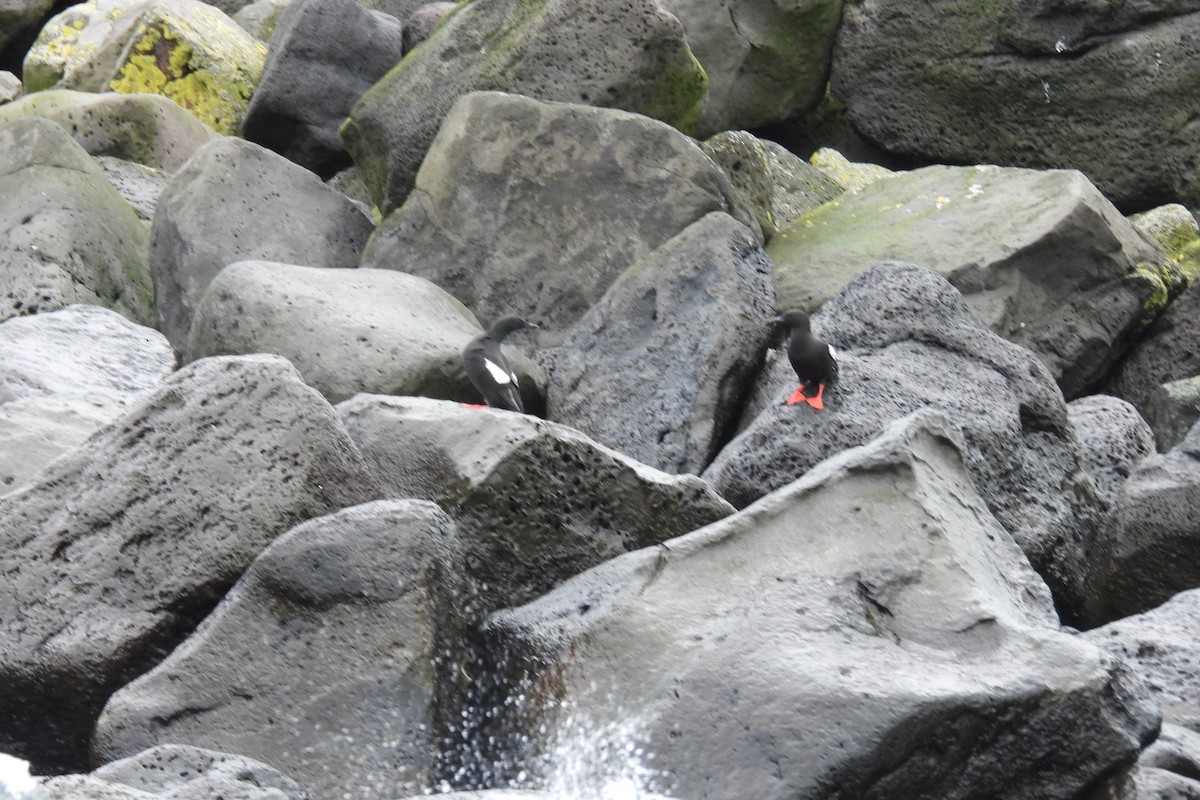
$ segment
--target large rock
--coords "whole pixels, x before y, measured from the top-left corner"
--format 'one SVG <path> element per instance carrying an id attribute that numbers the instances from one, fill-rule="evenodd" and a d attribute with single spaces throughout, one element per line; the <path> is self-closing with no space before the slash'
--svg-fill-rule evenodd
<path id="1" fill-rule="evenodd" d="M 825 93 L 834 38 L 842 12 L 843 0 L 802 0 L 783 3 L 773 0 L 661 0 L 661 5 L 683 23 L 687 41 L 708 76 L 708 90 L 696 129 L 705 135 L 736 128 L 754 128 L 794 117 L 816 106 Z"/>
<path id="2" fill-rule="evenodd" d="M 1200 588 L 1179 593 L 1157 608 L 1115 621 L 1081 635 L 1090 642 L 1126 660 L 1144 676 L 1151 691 L 1162 708 L 1164 721 L 1195 731 L 1200 729 L 1200 644 L 1195 637 L 1195 620 L 1200 608 Z"/>
<path id="3" fill-rule="evenodd" d="M 1200 429 L 1198 423 L 1181 443 L 1167 453 L 1152 456 L 1143 461 L 1125 483 L 1113 514 L 1106 521 L 1092 548 L 1091 557 L 1095 567 L 1095 590 L 1101 603 L 1100 618 L 1105 621 L 1148 610 L 1184 590 L 1200 586 Z"/>
<path id="4" fill-rule="evenodd" d="M 298 0 L 285 12 L 273 34 L 263 76 L 250 103 L 242 128 L 244 136 L 327 178 L 351 164 L 337 130 L 358 98 L 388 72 L 402 57 L 402 24 L 393 17 L 366 9 L 352 0 Z"/>
<path id="5" fill-rule="evenodd" d="M 227 267 L 210 283 L 197 308 L 185 360 L 214 355 L 268 352 L 285 356 L 297 367 L 306 382 L 335 403 L 361 392 L 428 396 L 479 403 L 478 394 L 465 375 L 460 354 L 468 342 L 483 332 L 472 314 L 459 302 L 427 280 L 390 270 L 313 268 L 261 261 L 241 261 Z M 523 387 L 534 393 L 544 385 L 544 376 L 530 361 L 510 351 Z M 539 397 L 530 396 L 531 408 L 545 405 Z"/>
<path id="6" fill-rule="evenodd" d="M 984 5 L 938 0 L 916 6 L 903 3 L 847 3 L 838 36 L 831 79 L 832 94 L 846 104 L 849 121 L 861 135 L 894 153 L 945 163 L 990 163 L 1080 169 L 1120 205 L 1145 208 L 1171 199 L 1195 206 L 1200 198 L 1200 175 L 1195 166 L 1200 145 L 1190 131 L 1190 120 L 1200 109 L 1194 89 L 1200 77 L 1200 21 L 1194 1 L 1111 4 L 1108 0 L 1083 0 L 1066 5 L 1048 0 L 1019 0 Z"/>
<path id="7" fill-rule="evenodd" d="M 318 267 L 353 267 L 374 226 L 346 196 L 325 186 L 316 175 L 259 146 L 230 136 L 207 143 L 177 172 L 159 200 L 151 235 L 151 254 L 156 270 L 158 327 L 179 351 L 186 346 L 195 307 L 209 282 L 227 265 L 240 260 L 258 259 Z"/>
<path id="8" fill-rule="evenodd" d="M 1154 433 L 1145 420 L 1131 404 L 1109 395 L 1093 395 L 1070 402 L 1067 407 L 1068 415 L 1080 445 L 1080 452 L 1101 494 L 1109 504 L 1115 503 L 1125 482 L 1143 459 L 1155 453 Z"/>
<path id="9" fill-rule="evenodd" d="M 54 0 L 6 0 L 0 7 L 0 55 L 3 59 L 0 63 L 0 69 L 10 69 L 9 56 L 17 54 L 9 51 L 10 47 L 17 48 L 24 44 L 36 34 L 44 19 L 51 12 L 54 5 Z M 18 56 L 15 60 L 19 63 Z"/>
<path id="10" fill-rule="evenodd" d="M 1151 393 L 1145 403 L 1145 414 L 1154 430 L 1155 440 L 1160 451 L 1164 452 L 1178 445 L 1200 420 L 1200 374 L 1193 377 L 1171 381 L 1160 385 Z"/>
<path id="11" fill-rule="evenodd" d="M 0 291 L 0 321 L 17 316 L 53 311 L 78 302 L 109 307 L 137 323 L 149 324 L 153 316 L 153 288 L 147 254 L 149 236 L 136 214 L 110 184 L 99 166 L 60 126 L 43 118 L 18 118 L 0 129 L 0 230 L 6 231 L 0 242 L 0 275 L 5 276 Z"/>
<path id="12" fill-rule="evenodd" d="M 0 595 L 0 679 L 7 688 L 0 698 L 0 746 L 49 769 L 76 766 L 82 761 L 89 729 L 110 693 L 155 663 L 187 634 L 270 541 L 303 520 L 380 496 L 380 490 L 327 403 L 281 358 L 270 356 L 202 360 L 178 372 L 124 416 L 48 466 L 28 487 L 0 497 L 0 552 L 7 590 Z"/>
<path id="13" fill-rule="evenodd" d="M 56 88 L 94 92 L 145 93 L 160 94 L 178 102 L 202 122 L 222 134 L 236 134 L 262 72 L 267 49 L 219 9 L 198 0 L 91 0 L 67 8 L 48 22 L 25 58 L 24 80 L 29 91 Z"/>
<path id="14" fill-rule="evenodd" d="M 454 614 L 461 576 L 452 521 L 431 502 L 395 500 L 364 504 L 302 524 L 274 542 L 254 563 L 201 629 L 164 662 L 111 697 L 98 723 L 93 749 L 101 760 L 125 756 L 156 744 L 174 742 L 244 754 L 271 764 L 294 777 L 318 800 L 349 796 L 363 800 L 384 800 L 422 792 L 434 787 L 438 745 L 438 681 L 452 681 L 460 667 L 453 654 L 461 650 L 460 620 Z"/>
<path id="15" fill-rule="evenodd" d="M 925 407 L 942 411 L 964 442 L 967 464 L 984 500 L 1051 586 L 1063 612 L 1074 620 L 1086 616 L 1091 597 L 1085 546 L 1105 505 L 1082 459 L 1061 393 L 1035 355 L 989 331 L 969 312 L 960 294 L 936 273 L 911 265 L 884 263 L 861 274 L 835 296 L 814 319 L 814 330 L 840 350 L 841 378 L 828 395 L 825 411 L 782 404 L 797 382 L 785 357 L 776 357 L 751 398 L 746 414 L 749 426 L 720 453 L 703 476 L 739 508 L 796 479 L 824 459 L 870 440 L 895 419 Z"/>
<path id="16" fill-rule="evenodd" d="M 773 239 L 767 251 L 779 270 L 778 308 L 815 309 L 855 275 L 880 261 L 893 259 L 913 262 L 942 274 L 963 293 L 974 314 L 1002 335 L 1034 350 L 1044 360 L 1068 397 L 1077 397 L 1103 377 L 1137 332 L 1165 306 L 1168 294 L 1156 267 L 1166 262 L 1164 254 L 1142 236 L 1079 172 L 935 166 L 891 176 L 822 206 Z"/>
<path id="17" fill-rule="evenodd" d="M 465 551 L 466 567 L 477 596 L 469 601 L 468 615 L 476 621 L 491 610 L 530 601 L 567 578 L 616 555 L 693 530 L 731 513 L 733 509 L 698 477 L 667 475 L 600 445 L 570 428 L 508 411 L 468 408 L 438 400 L 360 395 L 336 406 L 340 417 L 390 496 L 427 499 L 442 505 L 456 521 Z"/>
<path id="18" fill-rule="evenodd" d="M 426 158 L 408 203 L 385 219 L 362 255 L 362 266 L 396 269 L 427 277 L 460 299 L 486 322 L 515 313 L 543 326 L 543 338 L 553 338 L 582 315 L 623 271 L 709 212 L 726 211 L 754 224 L 737 204 L 726 176 L 688 137 L 655 120 L 621 111 L 557 103 L 491 92 L 466 95 L 455 105 Z"/>
<path id="19" fill-rule="evenodd" d="M 684 537 L 612 560 L 524 607 L 494 614 L 487 628 L 492 646 L 513 662 L 512 673 L 526 677 L 521 696 L 496 714 L 529 737 L 535 754 L 580 717 L 597 733 L 633 715 L 637 745 L 654 756 L 652 764 L 676 778 L 670 792 L 681 797 L 827 798 L 967 797 L 1069 798 L 1122 763 L 1129 763 L 1158 730 L 1158 712 L 1146 690 L 1122 661 L 1057 629 L 1047 590 L 975 492 L 961 452 L 945 420 L 929 412 L 897 422 L 870 444 L 841 454 L 739 514 Z"/>
<path id="20" fill-rule="evenodd" d="M 273 767 L 249 758 L 182 745 L 162 745 L 124 759 L 106 764 L 86 776 L 71 776 L 50 779 L 39 787 L 36 800 L 86 800 L 91 797 L 119 800 L 123 798 L 169 798 L 173 800 L 308 800 L 308 795 L 296 782 Z"/>
<path id="21" fill-rule="evenodd" d="M 575 324 L 552 354 L 548 417 L 577 429 L 610 447 L 665 471 L 700 473 L 733 432 L 747 390 L 761 362 L 774 302 L 774 270 L 749 229 L 724 213 L 713 213 L 698 221 L 622 274 L 600 301 Z"/>
<path id="22" fill-rule="evenodd" d="M 75 305 L 59 311 L 14 318 L 0 324 L 0 494 L 17 488 L 58 455 L 83 442 L 94 432 L 123 414 L 134 401 L 163 382 L 175 368 L 175 358 L 168 342 L 154 330 L 133 324 L 118 314 L 95 306 Z"/>
<path id="23" fill-rule="evenodd" d="M 474 90 L 504 91 L 539 99 L 617 108 L 652 117 L 687 130 L 695 123 L 708 79 L 689 49 L 680 22 L 655 0 L 492 0 L 461 5 L 433 34 L 359 100 L 341 131 L 349 151 L 364 171 L 377 206 L 386 214 L 401 205 L 413 186 L 420 165 L 457 98 Z M 478 165 L 486 171 L 489 160 L 484 152 Z"/>
<path id="24" fill-rule="evenodd" d="M 48 90 L 29 95 L 14 103 L 0 107 L 0 127 L 16 118 L 27 116 L 45 117 L 59 124 L 91 155 L 114 157 L 171 172 L 179 168 L 195 150 L 218 134 L 171 99 L 155 94 L 124 95 L 108 92 L 100 94 L 67 90 Z"/>
<path id="25" fill-rule="evenodd" d="M 1160 384 L 1200 375 L 1200 326 L 1196 322 L 1200 317 L 1200 280 L 1195 280 L 1184 292 L 1173 301 L 1144 334 L 1122 363 L 1108 389 L 1144 410 L 1151 396 Z"/>
<path id="26" fill-rule="evenodd" d="M 159 199 L 169 183 L 170 175 L 165 171 L 133 162 L 100 155 L 96 159 L 110 183 L 134 210 L 138 217 L 147 227 L 151 225 Z"/>

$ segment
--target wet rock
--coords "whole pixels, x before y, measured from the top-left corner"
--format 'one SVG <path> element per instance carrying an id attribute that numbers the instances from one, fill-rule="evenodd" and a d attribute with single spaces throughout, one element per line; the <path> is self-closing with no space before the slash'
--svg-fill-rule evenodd
<path id="1" fill-rule="evenodd" d="M 925 407 L 942 411 L 963 442 L 969 470 L 989 508 L 1020 545 L 1055 593 L 1061 611 L 1073 619 L 1088 615 L 1092 598 L 1085 547 L 1105 506 L 1086 468 L 1061 394 L 1037 357 L 988 330 L 971 314 L 958 291 L 933 272 L 911 265 L 884 262 L 861 274 L 831 299 L 814 319 L 814 331 L 839 349 L 840 379 L 826 397 L 825 411 L 782 404 L 797 382 L 785 356 L 775 356 L 752 394 L 746 413 L 747 428 L 725 447 L 703 475 L 734 505 L 742 508 L 772 490 L 788 485 L 826 458 L 871 440 L 895 420 Z"/>
<path id="2" fill-rule="evenodd" d="M 548 417 L 576 428 L 606 445 L 664 471 L 700 473 L 733 432 L 747 387 L 757 371 L 766 342 L 768 319 L 773 315 L 774 271 L 750 230 L 724 213 L 713 213 L 700 220 L 622 274 L 604 296 L 567 333 L 561 345 L 550 354 L 551 372 Z"/>
<path id="3" fill-rule="evenodd" d="M 1154 432 L 1132 405 L 1115 397 L 1104 395 L 1093 395 L 1070 402 L 1067 407 L 1069 417 L 1080 445 L 1080 452 L 1101 494 L 1110 504 L 1115 502 L 1126 480 L 1141 461 L 1155 452 Z"/>
<path id="4" fill-rule="evenodd" d="M 284 360 L 271 356 L 205 359 L 181 370 L 86 443 L 57 459 L 24 489 L 0 497 L 0 552 L 9 590 L 0 595 L 0 679 L 8 689 L 0 698 L 0 748 L 34 760 L 43 769 L 79 766 L 90 729 L 108 695 L 168 653 L 211 608 L 248 565 L 275 538 L 303 520 L 380 497 L 380 490 L 327 403 Z"/>
<path id="5" fill-rule="evenodd" d="M 162 383 L 174 369 L 175 357 L 166 339 L 151 329 L 133 324 L 119 314 L 94 306 L 76 305 L 57 311 L 10 319 L 0 325 L 0 494 L 20 487 L 54 458 L 86 440 L 94 432 L 123 414 L 136 400 Z"/>
<path id="6" fill-rule="evenodd" d="M 400 21 L 383 13 L 368 11 L 353 0 L 298 0 L 286 10 L 273 34 L 262 77 L 248 107 L 242 129 L 245 136 L 327 179 L 351 164 L 337 130 L 356 100 L 400 60 L 402 53 L 402 27 Z"/>
<path id="7" fill-rule="evenodd" d="M 740 209 L 725 174 L 688 137 L 655 120 L 620 111 L 536 100 L 493 92 L 465 95 L 454 107 L 422 167 L 411 196 L 402 208 L 385 218 L 363 253 L 361 266 L 396 269 L 429 278 L 462 301 L 487 323 L 513 313 L 542 325 L 541 338 L 552 338 L 581 317 L 628 267 L 710 212 L 725 211 L 752 225 L 751 217 Z"/>
<path id="8" fill-rule="evenodd" d="M 919 6 L 848 2 L 840 27 L 831 78 L 831 93 L 846 105 L 849 123 L 865 138 L 893 153 L 946 163 L 996 163 L 1081 170 L 1120 205 L 1144 208 L 1174 199 L 1195 206 L 1200 190 L 1195 164 L 1198 144 L 1185 128 L 1196 103 L 1193 89 L 1199 76 L 1200 21 L 1193 3 L 1130 3 L 1116 7 L 1101 0 L 1086 0 L 1066 6 L 1043 0 L 1025 0 L 982 6 L 940 0 Z M 1137 169 L 1130 169 L 1131 154 L 1136 154 Z"/>
<path id="9" fill-rule="evenodd" d="M 466 613 L 475 621 L 491 610 L 528 601 L 575 574 L 616 555 L 701 527 L 732 512 L 732 508 L 698 477 L 667 475 L 596 443 L 570 428 L 507 411 L 468 408 L 438 400 L 360 395 L 337 406 L 340 417 L 389 496 L 423 498 L 440 504 L 454 519 L 461 536 L 466 567 L 477 594 Z"/>
<path id="10" fill-rule="evenodd" d="M 1095 576 L 1095 591 L 1100 603 L 1099 620 L 1106 621 L 1145 611 L 1164 602 L 1178 592 L 1200 586 L 1200 428 L 1198 424 L 1181 443 L 1166 453 L 1154 455 L 1142 461 L 1124 485 L 1114 511 L 1101 528 L 1091 550 Z"/>
<path id="11" fill-rule="evenodd" d="M 253 143 L 225 136 L 204 145 L 174 177 L 160 198 L 152 230 L 151 255 L 156 268 L 158 327 L 179 351 L 186 347 L 194 310 L 209 282 L 227 265 L 240 260 L 257 259 L 318 267 L 353 267 L 373 227 L 357 207 L 342 194 L 327 187 L 314 174 Z"/>
<path id="12" fill-rule="evenodd" d="M 526 676 L 520 692 L 531 700 L 497 712 L 532 737 L 532 755 L 551 752 L 558 733 L 573 726 L 600 740 L 622 720 L 633 721 L 632 740 L 653 756 L 653 767 L 675 778 L 668 791 L 679 796 L 832 797 L 1070 797 L 1134 757 L 1158 730 L 1158 713 L 1148 693 L 1121 660 L 1057 629 L 1047 590 L 977 494 L 949 424 L 928 411 L 896 422 L 871 443 L 826 461 L 798 481 L 734 516 L 683 537 L 611 560 L 523 607 L 493 614 L 487 629 L 492 646 L 508 659 L 509 675 Z"/>
<path id="13" fill-rule="evenodd" d="M 219 135 L 172 100 L 156 94 L 127 95 L 108 92 L 100 94 L 67 90 L 46 90 L 29 95 L 16 102 L 0 108 L 0 126 L 20 117 L 37 116 L 52 120 L 62 126 L 90 155 L 113 157 L 173 173 L 203 144 Z"/>
<path id="14" fill-rule="evenodd" d="M 680 22 L 655 0 L 499 0 L 495 2 L 463 4 L 440 25 L 434 34 L 356 103 L 342 131 L 348 150 L 364 172 L 377 206 L 386 214 L 399 207 L 413 187 L 426 153 L 458 98 L 474 90 L 496 90 L 533 98 L 616 108 L 652 117 L 687 130 L 695 120 L 706 89 L 706 75 L 688 48 Z"/>
<path id="15" fill-rule="evenodd" d="M 1177 380 L 1162 384 L 1153 391 L 1145 403 L 1145 413 L 1154 429 L 1158 450 L 1165 452 L 1179 444 L 1200 420 L 1200 374 L 1194 377 Z"/>
<path id="16" fill-rule="evenodd" d="M 57 310 L 78 303 L 108 306 L 135 322 L 147 325 L 152 318 L 153 288 L 147 254 L 148 233 L 134 212 L 107 180 L 101 168 L 59 125 L 39 117 L 17 119 L 0 129 L 0 229 L 6 232 L 0 243 L 0 274 L 5 275 L 0 295 L 0 321 L 19 316 Z"/>
<path id="17" fill-rule="evenodd" d="M 437 680 L 452 681 L 460 666 L 452 654 L 461 647 L 460 619 L 453 612 L 461 590 L 454 527 L 446 514 L 429 502 L 393 500 L 364 504 L 304 523 L 273 542 L 256 560 L 198 632 L 156 668 L 113 695 L 98 722 L 93 749 L 102 760 L 123 756 L 158 743 L 175 742 L 240 753 L 272 764 L 300 782 L 316 798 L 393 798 L 432 789 L 439 733 L 434 715 L 439 699 Z"/>
<path id="18" fill-rule="evenodd" d="M 770 242 L 766 250 L 779 271 L 778 308 L 815 309 L 855 275 L 880 261 L 893 259 L 913 262 L 942 274 L 962 292 L 972 312 L 998 333 L 1037 352 L 1070 399 L 1082 394 L 1101 379 L 1128 347 L 1131 340 L 1167 303 L 1166 289 L 1154 265 L 1165 263 L 1165 255 L 1150 243 L 1078 172 L 936 166 L 894 175 L 833 201 L 805 216 Z"/>
<path id="19" fill-rule="evenodd" d="M 49 88 L 76 89 L 85 92 L 151 93 L 167 96 L 189 110 L 197 119 L 222 134 L 236 134 L 263 69 L 267 49 L 214 6 L 195 0 L 146 0 L 131 3 L 121 0 L 90 0 L 67 8 L 48 22 L 26 56 L 24 76 L 28 91 L 34 92 Z"/>
<path id="20" fill-rule="evenodd" d="M 308 384 L 334 403 L 361 392 L 439 397 L 467 402 L 479 402 L 478 394 L 463 372 L 461 349 L 483 331 L 472 314 L 459 302 L 427 280 L 390 270 L 313 268 L 262 261 L 241 261 L 228 266 L 211 282 L 198 304 L 186 355 L 186 361 L 216 355 L 272 352 L 290 359 Z M 530 394 L 531 407 L 544 408 L 544 374 L 531 362 L 509 347 L 513 367 Z"/>

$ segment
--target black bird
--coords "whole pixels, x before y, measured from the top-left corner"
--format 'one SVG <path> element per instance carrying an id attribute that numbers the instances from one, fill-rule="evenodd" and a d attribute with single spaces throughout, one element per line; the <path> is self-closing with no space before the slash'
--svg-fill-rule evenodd
<path id="1" fill-rule="evenodd" d="M 802 311 L 792 309 L 771 320 L 770 324 L 781 324 L 790 334 L 787 349 L 788 358 L 799 379 L 800 387 L 785 401 L 789 406 L 805 402 L 815 409 L 824 409 L 823 396 L 825 389 L 837 380 L 838 366 L 832 347 L 811 333 L 809 315 Z M 815 388 L 816 393 L 809 397 L 807 392 Z"/>
<path id="2" fill-rule="evenodd" d="M 539 326 L 517 317 L 506 317 L 495 322 L 487 332 L 471 341 L 463 350 L 462 358 L 467 377 L 482 395 L 488 407 L 523 412 L 517 377 L 504 356 L 500 346 L 505 337 L 512 332 L 527 329 L 534 329 Z"/>

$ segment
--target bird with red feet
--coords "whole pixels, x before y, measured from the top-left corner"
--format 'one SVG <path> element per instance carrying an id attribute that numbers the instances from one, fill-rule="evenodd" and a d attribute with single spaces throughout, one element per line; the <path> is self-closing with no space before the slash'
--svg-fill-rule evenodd
<path id="1" fill-rule="evenodd" d="M 524 412 L 516 375 L 501 350 L 501 343 L 511 333 L 522 330 L 539 328 L 538 326 L 518 317 L 505 317 L 494 323 L 487 332 L 471 341 L 463 350 L 462 359 L 467 377 L 483 397 L 488 407 Z"/>
<path id="2" fill-rule="evenodd" d="M 788 334 L 787 355 L 801 385 L 786 400 L 787 405 L 807 404 L 818 411 L 824 408 L 823 394 L 838 378 L 838 365 L 832 347 L 811 333 L 809 314 L 799 310 L 790 310 L 769 321 L 774 325 L 780 325 Z"/>

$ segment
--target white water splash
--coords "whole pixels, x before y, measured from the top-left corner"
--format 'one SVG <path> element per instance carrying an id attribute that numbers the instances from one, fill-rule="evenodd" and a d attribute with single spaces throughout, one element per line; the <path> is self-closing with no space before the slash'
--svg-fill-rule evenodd
<path id="1" fill-rule="evenodd" d="M 1065 37 L 1061 37 L 1063 38 L 1059 38 L 1055 45 L 1055 51 L 1058 53 L 1063 53 L 1068 49 L 1069 45 Z"/>

